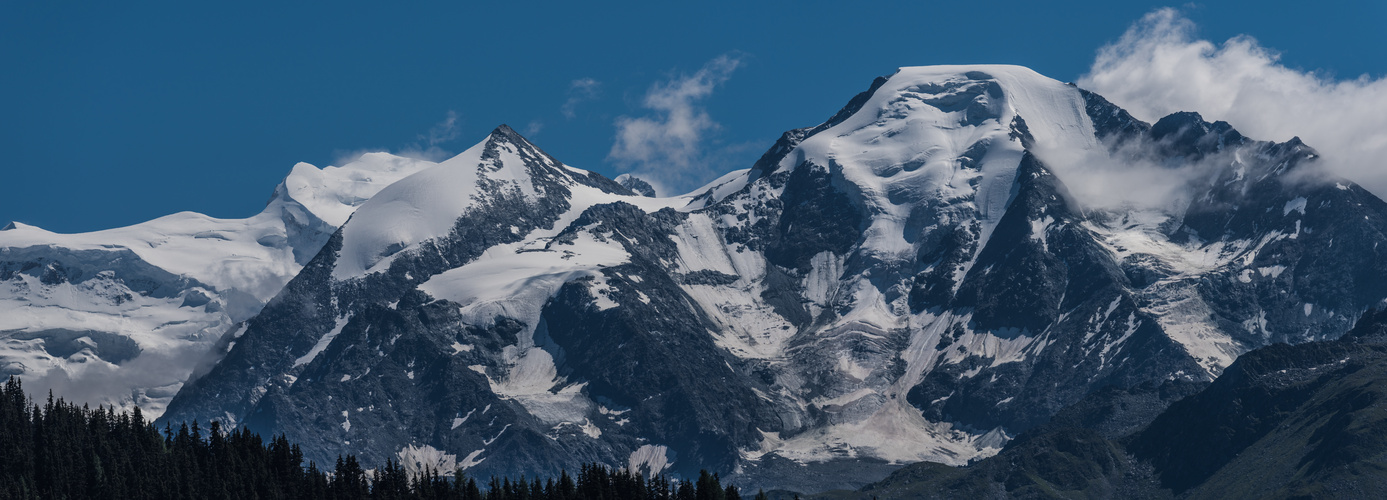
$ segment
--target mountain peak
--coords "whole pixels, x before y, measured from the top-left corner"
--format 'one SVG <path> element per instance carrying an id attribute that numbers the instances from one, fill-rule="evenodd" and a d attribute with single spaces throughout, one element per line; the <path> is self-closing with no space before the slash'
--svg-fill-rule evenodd
<path id="1" fill-rule="evenodd" d="M 312 216 L 331 226 L 319 228 L 329 233 L 348 219 L 358 206 L 388 185 L 433 165 L 431 161 L 394 155 L 387 152 L 367 152 L 341 166 L 329 166 L 322 168 L 303 162 L 296 164 L 277 188 L 267 204 L 267 210 L 279 212 L 287 209 L 296 224 L 312 224 Z M 307 213 L 283 206 L 284 204 L 301 206 Z"/>
<path id="2" fill-rule="evenodd" d="M 1065 84 L 1040 74 L 1029 68 L 1023 66 L 999 64 L 983 64 L 979 65 L 941 65 L 900 67 L 889 79 L 894 80 L 906 80 L 916 83 L 940 83 L 948 81 L 994 81 L 1003 85 L 1005 91 L 1018 90 L 1023 87 L 1061 85 Z"/>
<path id="3" fill-rule="evenodd" d="M 1085 113 L 1085 102 L 1080 92 L 1074 87 L 1039 74 L 1028 68 L 1011 65 L 943 65 L 935 66 L 903 67 L 887 78 L 874 81 L 870 89 L 854 98 L 845 108 L 827 122 L 811 131 L 805 139 L 806 144 L 814 142 L 813 136 L 828 128 L 836 129 L 835 133 L 824 134 L 824 138 L 861 132 L 893 138 L 901 134 L 900 145 L 909 148 L 938 143 L 941 135 L 967 135 L 956 138 L 972 144 L 977 138 L 972 135 L 994 128 L 1007 132 L 1016 116 L 1035 117 L 1029 127 L 1037 142 L 1052 148 L 1069 147 L 1087 149 L 1099 146 L 1091 133 L 1092 126 Z M 872 146 L 879 152 L 906 153 Z"/>
<path id="4" fill-rule="evenodd" d="M 576 182 L 579 170 L 571 169 L 547 154 L 506 124 L 495 128 L 485 139 L 455 156 L 417 172 L 387 187 L 362 205 L 343 227 L 343 247 L 333 274 L 336 279 L 348 279 L 384 270 L 398 253 L 426 241 L 448 235 L 460 217 L 474 208 L 514 196 L 517 203 L 529 203 L 552 195 L 567 197 L 566 185 Z"/>
<path id="5" fill-rule="evenodd" d="M 613 180 L 622 186 L 642 196 L 649 197 L 656 197 L 656 191 L 650 183 L 639 177 L 626 173 L 618 176 Z"/>
<path id="6" fill-rule="evenodd" d="M 1208 127 L 1200 114 L 1196 112 L 1182 111 L 1170 114 L 1158 120 L 1152 127 L 1152 134 L 1155 139 L 1159 140 L 1171 134 L 1182 132 L 1200 134 L 1206 132 Z"/>
<path id="7" fill-rule="evenodd" d="M 502 139 L 513 142 L 530 142 L 508 125 L 503 123 L 499 125 L 488 135 L 488 139 Z"/>
<path id="8" fill-rule="evenodd" d="M 2 228 L 0 228 L 0 231 L 11 231 L 18 230 L 33 233 L 47 233 L 49 232 L 37 226 L 16 221 L 11 221 Z"/>
<path id="9" fill-rule="evenodd" d="M 893 214 L 876 227 L 869 245 L 886 254 L 908 254 L 912 248 L 903 226 L 917 205 L 948 205 L 957 201 L 959 210 L 977 210 L 985 235 L 1005 210 L 1016 179 L 1015 170 L 1032 144 L 1043 148 L 1076 151 L 1101 148 L 1085 110 L 1087 103 L 1079 90 L 1020 66 L 990 65 L 904 67 L 856 97 L 828 122 L 810 131 L 798 144 L 787 144 L 773 171 L 797 169 L 804 165 L 831 171 L 835 185 L 876 212 Z M 1016 134 L 1025 116 L 1025 134 Z"/>

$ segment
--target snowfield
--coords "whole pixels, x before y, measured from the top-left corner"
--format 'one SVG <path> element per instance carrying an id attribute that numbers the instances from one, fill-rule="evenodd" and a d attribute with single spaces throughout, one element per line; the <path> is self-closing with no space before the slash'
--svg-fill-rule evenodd
<path id="1" fill-rule="evenodd" d="M 344 166 L 319 168 L 302 162 L 294 166 L 263 211 L 247 219 L 218 219 L 187 211 L 131 226 L 79 234 L 61 234 L 14 222 L 0 237 L 0 309 L 0 370 L 21 376 L 36 390 L 56 388 L 69 399 L 128 408 L 135 404 L 155 418 L 198 364 L 215 362 L 213 347 L 240 323 L 255 315 L 317 252 L 333 231 L 348 219 L 354 209 L 383 188 L 432 164 L 425 161 L 371 152 Z"/>

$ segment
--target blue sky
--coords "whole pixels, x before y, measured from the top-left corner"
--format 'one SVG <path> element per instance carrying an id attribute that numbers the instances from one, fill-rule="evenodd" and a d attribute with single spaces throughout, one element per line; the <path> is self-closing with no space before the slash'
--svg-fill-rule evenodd
<path id="1" fill-rule="evenodd" d="M 0 221 L 17 220 L 64 233 L 126 225 L 186 209 L 220 217 L 245 217 L 258 212 L 276 184 L 299 160 L 326 167 L 365 150 L 457 152 L 480 140 L 497 124 L 508 123 L 565 163 L 614 176 L 629 169 L 649 169 L 631 149 L 612 150 L 623 124 L 662 123 L 668 111 L 649 107 L 648 95 L 692 83 L 678 104 L 701 120 L 697 140 L 681 153 L 689 168 L 674 181 L 686 183 L 748 165 L 784 130 L 819 123 L 877 77 L 909 65 L 992 63 L 1021 64 L 1063 81 L 1076 81 L 1088 73 L 1100 48 L 1116 42 L 1132 24 L 1159 7 L 1172 6 L 1197 27 L 1196 37 L 1220 43 L 1244 33 L 1280 55 L 1275 64 L 1330 80 L 1381 79 L 1387 70 L 1386 8 L 1380 2 L 1322 1 L 1307 9 L 1304 2 L 1226 2 L 1186 5 L 1151 2 L 780 2 L 475 2 L 436 5 L 419 2 L 283 2 L 279 5 L 125 2 L 80 6 L 65 2 L 0 1 L 0 170 L 6 190 L 0 201 Z"/>

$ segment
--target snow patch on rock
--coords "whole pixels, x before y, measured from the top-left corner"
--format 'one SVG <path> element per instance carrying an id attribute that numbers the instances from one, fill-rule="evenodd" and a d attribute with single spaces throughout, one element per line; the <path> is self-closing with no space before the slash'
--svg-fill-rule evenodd
<path id="1" fill-rule="evenodd" d="M 417 446 L 411 444 L 400 449 L 397 454 L 398 463 L 403 466 L 409 478 L 417 479 L 431 473 L 446 477 L 452 474 L 459 466 L 456 455 L 450 454 L 426 444 Z"/>
<path id="2" fill-rule="evenodd" d="M 628 460 L 628 471 L 643 473 L 652 478 L 672 465 L 667 456 L 668 446 L 646 444 L 631 453 Z"/>

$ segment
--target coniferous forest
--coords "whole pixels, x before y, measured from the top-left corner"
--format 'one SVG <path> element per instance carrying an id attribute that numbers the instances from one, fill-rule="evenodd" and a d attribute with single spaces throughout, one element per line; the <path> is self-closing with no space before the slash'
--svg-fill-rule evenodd
<path id="1" fill-rule="evenodd" d="M 78 406 L 50 396 L 40 405 L 25 394 L 18 378 L 10 377 L 0 392 L 0 499 L 343 499 L 580 500 L 742 500 L 736 486 L 721 486 L 719 476 L 705 472 L 695 481 L 674 481 L 662 475 L 647 480 L 643 475 L 596 465 L 583 466 L 576 476 L 563 472 L 556 478 L 488 478 L 483 485 L 459 471 L 429 471 L 411 476 L 401 464 L 391 461 L 373 468 L 364 467 L 354 456 L 339 457 L 329 468 L 305 460 L 299 448 L 280 435 L 265 442 L 260 435 L 244 429 L 225 431 L 214 421 L 205 430 L 197 422 L 161 429 L 146 421 L 138 408 L 128 412 Z"/>

